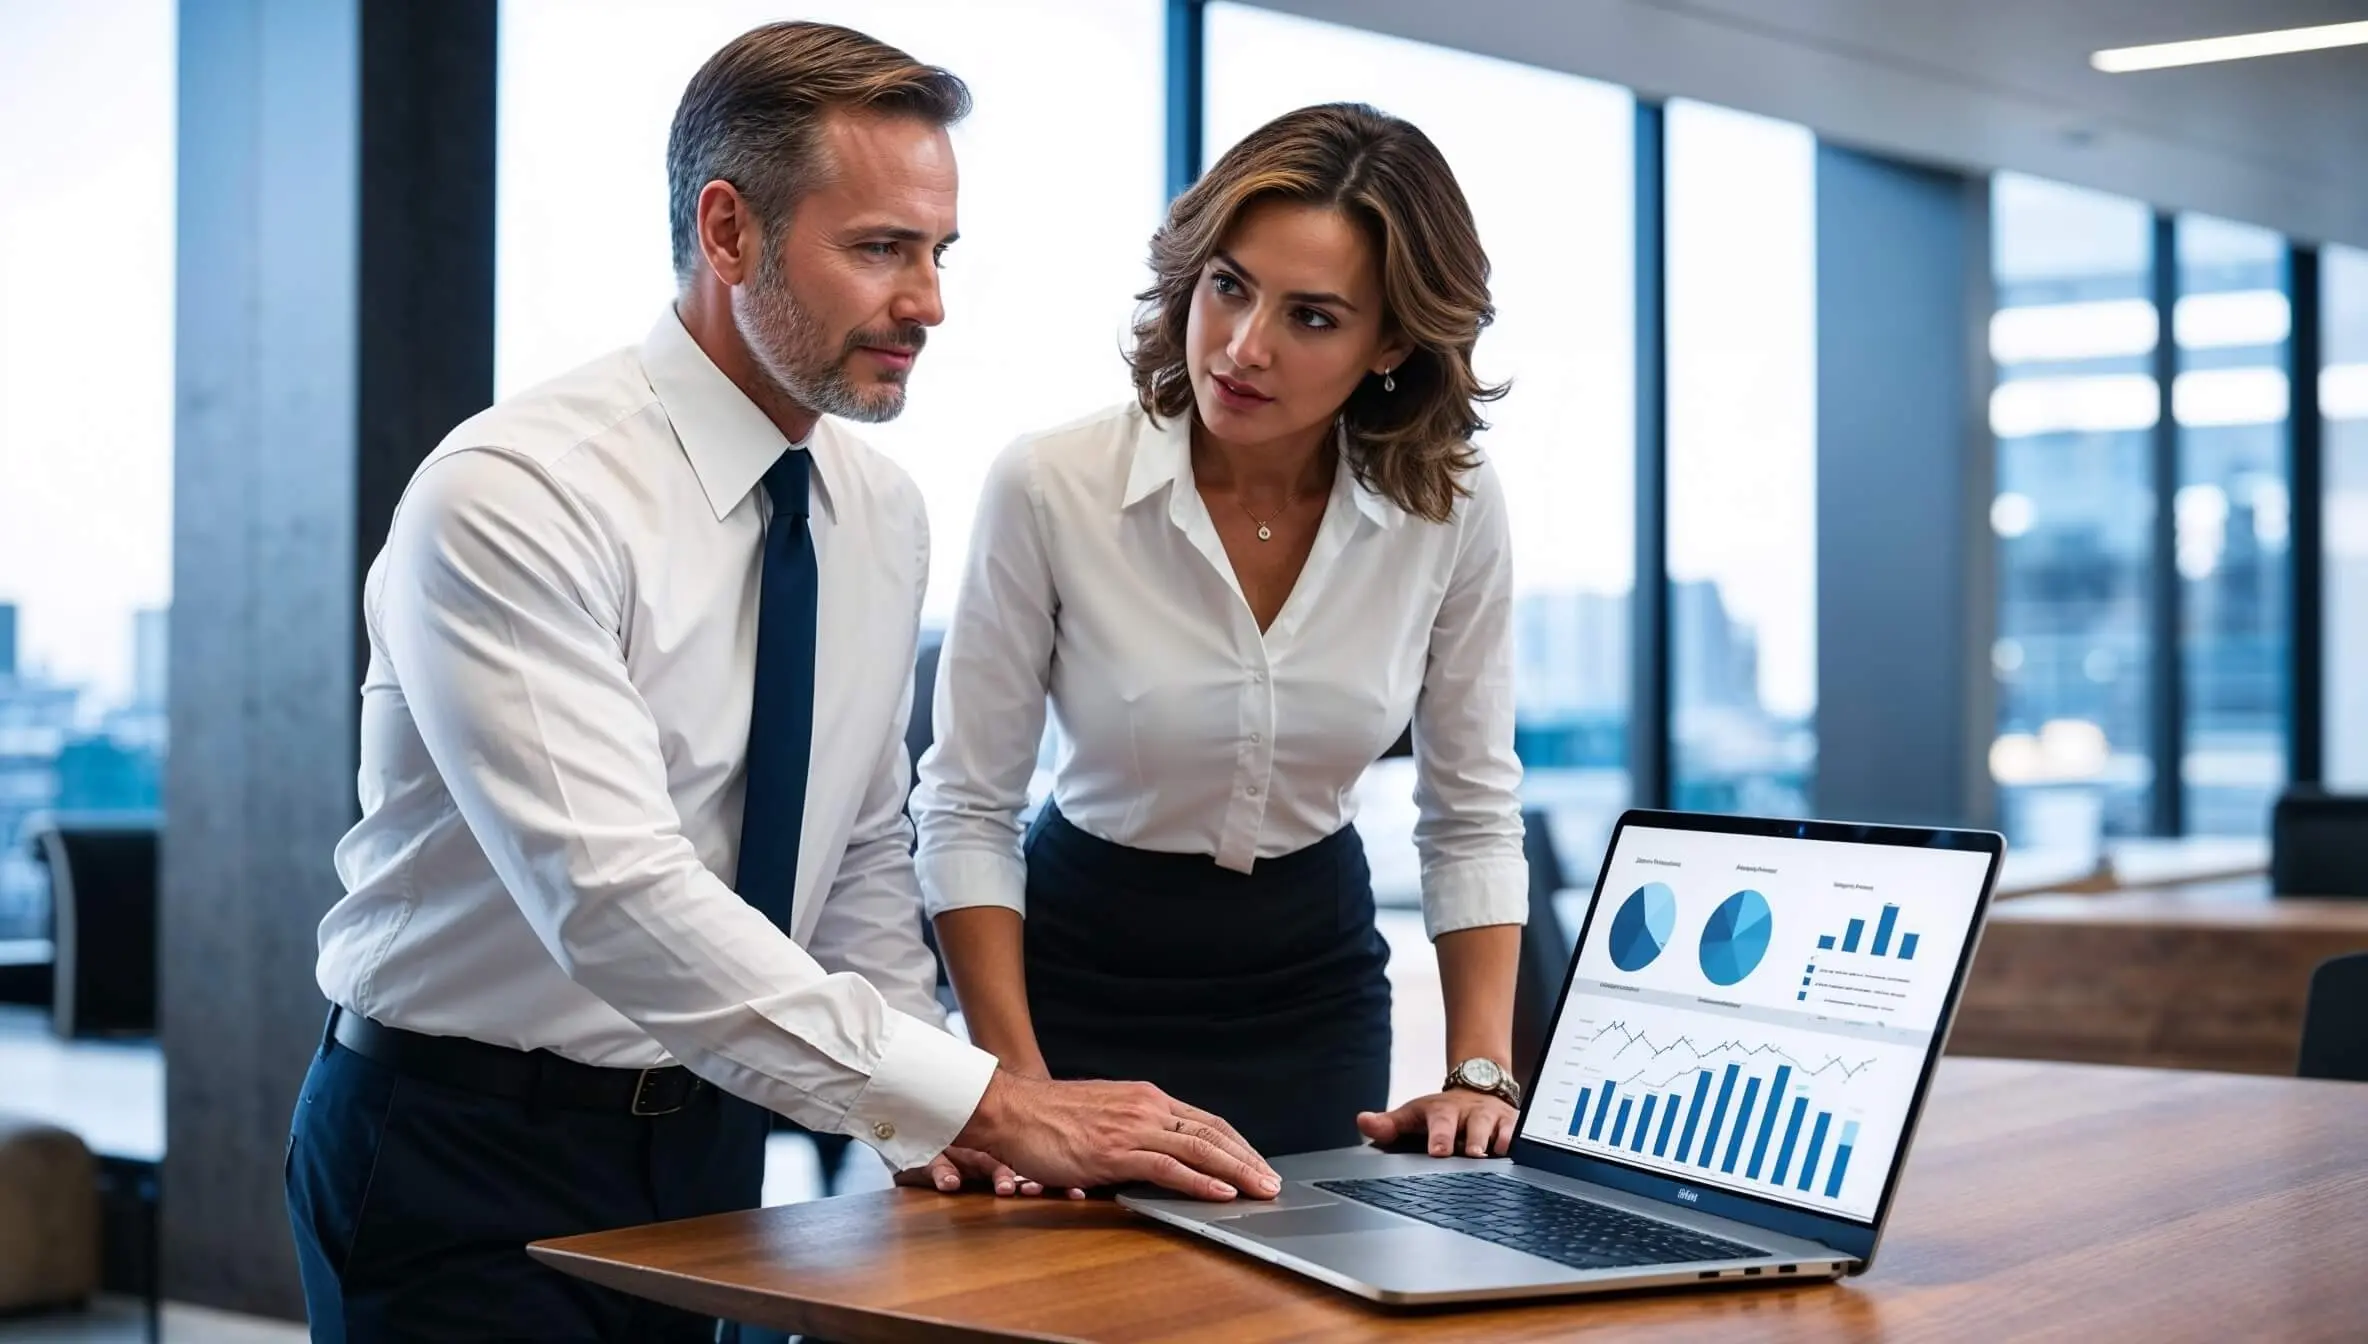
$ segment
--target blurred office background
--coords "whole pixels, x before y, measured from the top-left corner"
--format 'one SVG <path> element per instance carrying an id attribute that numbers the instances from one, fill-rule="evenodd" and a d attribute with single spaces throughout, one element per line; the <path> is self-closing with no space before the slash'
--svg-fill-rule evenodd
<path id="1" fill-rule="evenodd" d="M 2087 878 L 2118 853 L 2263 864 L 2273 801 L 2293 784 L 2368 787 L 2368 60 L 2360 48 L 2119 77 L 2089 67 L 2097 48 L 2367 17 L 2339 0 L 1860 0 L 1463 0 L 775 0 L 0 0 L 0 983 L 23 1007 L 0 1034 L 0 1113 L 41 1084 L 75 1091 L 105 1183 L 109 1284 L 267 1316 L 296 1310 L 277 1180 L 285 1117 L 322 1012 L 310 975 L 313 924 L 337 892 L 329 850 L 352 816 L 357 585 L 411 464 L 466 413 L 640 335 L 670 294 L 662 149 L 675 98 L 705 55 L 755 23 L 804 16 L 859 26 L 969 79 L 978 113 L 960 128 L 963 238 L 945 279 L 949 312 L 901 420 L 864 431 L 923 484 L 936 541 L 927 624 L 945 622 L 984 467 L 1010 438 L 1126 397 L 1118 347 L 1166 199 L 1252 126 L 1305 102 L 1363 99 L 1420 123 L 1456 167 L 1493 259 L 1499 318 L 1479 346 L 1483 374 L 1514 382 L 1484 439 L 1515 507 L 1519 747 L 1571 933 L 1614 817 L 1630 805 L 2002 827 L 2033 885 Z M 1366 829 L 1408 984 L 1419 986 L 1408 762 L 1382 760 L 1366 784 Z M 53 890 L 86 852 L 78 897 L 119 902 L 77 921 Z M 1400 995 L 1418 1045 L 1437 1009 Z M 92 1004 L 58 1006 L 70 962 Z"/>

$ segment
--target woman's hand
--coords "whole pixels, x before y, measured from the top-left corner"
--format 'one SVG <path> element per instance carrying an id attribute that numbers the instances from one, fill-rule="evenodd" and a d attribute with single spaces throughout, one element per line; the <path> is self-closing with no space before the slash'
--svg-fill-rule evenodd
<path id="1" fill-rule="evenodd" d="M 1356 1117 L 1359 1130 L 1369 1140 L 1381 1146 L 1411 1146 L 1426 1139 L 1429 1155 L 1444 1157 L 1460 1153 L 1470 1157 L 1501 1156 L 1508 1150 L 1518 1116 L 1517 1109 L 1495 1095 L 1462 1088 L 1457 1088 L 1418 1097 L 1388 1112 L 1363 1112 Z"/>
<path id="2" fill-rule="evenodd" d="M 968 1148 L 950 1147 L 924 1167 L 898 1173 L 895 1179 L 897 1185 L 934 1188 L 943 1193 L 957 1193 L 966 1187 L 991 1188 L 1001 1197 L 1041 1197 L 1047 1192 L 1040 1183 L 1026 1179 L 989 1154 Z M 1067 1198 L 1084 1199 L 1085 1191 L 1070 1188 Z"/>

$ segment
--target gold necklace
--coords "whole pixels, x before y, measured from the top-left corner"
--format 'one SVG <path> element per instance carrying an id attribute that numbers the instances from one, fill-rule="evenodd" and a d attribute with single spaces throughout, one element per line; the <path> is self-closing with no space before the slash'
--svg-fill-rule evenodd
<path id="1" fill-rule="evenodd" d="M 1279 519 L 1295 505 L 1297 496 L 1294 491 L 1287 495 L 1283 504 L 1267 519 L 1261 519 L 1249 509 L 1246 503 L 1237 497 L 1237 505 L 1257 526 L 1257 537 L 1262 543 L 1272 539 L 1271 522 Z"/>

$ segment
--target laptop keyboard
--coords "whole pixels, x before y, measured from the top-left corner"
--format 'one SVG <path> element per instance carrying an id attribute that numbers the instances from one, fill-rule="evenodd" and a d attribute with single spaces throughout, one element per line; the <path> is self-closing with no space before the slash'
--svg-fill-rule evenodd
<path id="1" fill-rule="evenodd" d="M 1729 1260 L 1765 1256 L 1768 1252 L 1494 1174 L 1463 1172 L 1400 1177 L 1317 1181 L 1312 1184 L 1331 1193 L 1575 1268 L 1587 1269 Z"/>

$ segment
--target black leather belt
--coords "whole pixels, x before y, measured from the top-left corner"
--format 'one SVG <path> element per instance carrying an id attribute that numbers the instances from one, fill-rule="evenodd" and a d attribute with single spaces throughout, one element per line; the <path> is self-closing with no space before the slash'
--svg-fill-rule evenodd
<path id="1" fill-rule="evenodd" d="M 340 1046 L 413 1079 L 490 1096 L 570 1110 L 623 1112 L 650 1118 L 680 1111 L 709 1090 L 705 1082 L 680 1065 L 638 1070 L 595 1066 L 567 1060 L 546 1050 L 523 1051 L 458 1037 L 432 1036 L 384 1026 L 359 1014 L 332 1007 L 328 1035 Z"/>

